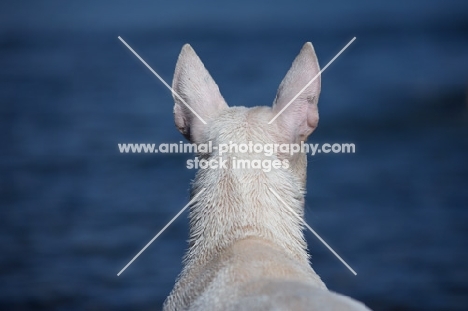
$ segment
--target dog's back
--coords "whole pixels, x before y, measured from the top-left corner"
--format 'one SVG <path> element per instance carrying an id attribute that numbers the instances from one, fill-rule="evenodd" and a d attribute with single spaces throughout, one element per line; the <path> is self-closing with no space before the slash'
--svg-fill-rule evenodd
<path id="1" fill-rule="evenodd" d="M 361 304 L 347 297 L 327 291 L 325 286 L 318 276 L 312 270 L 286 255 L 282 250 L 261 239 L 253 238 L 247 238 L 235 244 L 192 275 L 189 279 L 182 281 L 186 285 L 179 289 L 194 300 L 187 299 L 188 304 L 181 304 L 173 310 L 250 310 L 345 310 L 369 310 Z M 169 299 L 167 307 L 172 303 Z"/>
<path id="2" fill-rule="evenodd" d="M 204 190 L 191 207 L 190 218 L 190 246 L 184 262 L 184 268 L 173 290 L 163 306 L 165 311 L 186 310 L 368 310 L 364 305 L 349 298 L 328 291 L 325 285 L 311 267 L 302 230 L 302 222 L 307 161 L 305 154 L 288 154 L 276 151 L 269 156 L 252 152 L 230 151 L 224 154 L 218 149 L 198 154 L 205 161 L 216 160 L 223 156 L 227 163 L 226 168 L 200 169 L 193 183 L 192 196 Z M 320 71 L 312 44 L 306 43 L 279 88 L 273 107 L 229 108 L 221 95 L 217 86 L 191 47 L 187 45 L 183 48 L 176 67 L 173 85 L 176 94 L 174 111 L 176 125 L 183 135 L 196 144 L 204 144 L 210 141 L 216 146 L 235 143 L 270 144 L 292 144 L 304 141 L 316 127 L 318 122 L 317 102 L 320 91 L 320 79 L 314 80 L 287 108 L 289 101 Z M 249 168 L 240 169 L 232 163 L 239 160 L 252 161 L 276 161 L 285 165 L 266 170 Z M 280 202 L 270 189 L 275 191 L 284 201 Z M 289 205 L 290 210 L 286 209 L 282 203 Z M 277 115 L 276 121 L 268 124 Z"/>

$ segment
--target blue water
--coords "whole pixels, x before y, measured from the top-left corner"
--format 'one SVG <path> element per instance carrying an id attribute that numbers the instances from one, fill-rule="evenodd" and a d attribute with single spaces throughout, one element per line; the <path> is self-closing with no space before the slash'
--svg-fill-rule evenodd
<path id="1" fill-rule="evenodd" d="M 306 220 L 359 274 L 354 277 L 316 238 L 306 231 L 314 267 L 330 289 L 355 297 L 377 310 L 465 310 L 468 303 L 468 162 L 468 4 L 464 1 L 399 1 L 386 3 L 334 1 L 323 3 L 251 2 L 179 1 L 172 2 L 134 1 L 49 1 L 0 3 L 0 124 L 2 143 L 0 154 L 0 310 L 159 310 L 181 268 L 181 258 L 185 250 L 188 226 L 186 213 L 176 220 L 119 278 L 116 274 L 188 201 L 189 182 L 196 172 L 185 168 L 185 161 L 193 155 L 121 155 L 116 143 L 157 143 L 182 141 L 172 119 L 173 102 L 169 92 L 116 37 L 122 36 L 166 81 L 171 81 L 179 50 L 187 41 L 197 50 L 230 105 L 269 105 L 284 74 L 304 42 L 312 40 L 322 67 L 354 36 L 358 39 L 323 73 L 319 127 L 309 142 L 355 142 L 358 151 L 352 155 L 319 155 L 309 158 Z"/>

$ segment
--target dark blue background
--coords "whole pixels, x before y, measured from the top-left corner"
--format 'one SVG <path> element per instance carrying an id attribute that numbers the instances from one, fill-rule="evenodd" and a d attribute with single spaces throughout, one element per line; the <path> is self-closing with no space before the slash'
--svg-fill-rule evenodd
<path id="1" fill-rule="evenodd" d="M 182 138 L 173 125 L 171 94 L 116 37 L 121 36 L 170 84 L 179 49 L 188 42 L 196 49 L 230 105 L 270 105 L 280 82 L 305 41 L 313 42 L 322 67 L 354 36 L 358 39 L 323 74 L 320 104 L 321 122 L 309 142 L 355 142 L 358 151 L 353 155 L 318 155 L 309 159 L 306 220 L 359 273 L 355 278 L 310 232 L 306 232 L 314 267 L 331 289 L 358 298 L 377 310 L 466 310 L 468 303 L 468 209 L 468 1 L 457 1 L 247 1 L 67 1 L 52 0 L 46 1 L 3 1 L 0 5 L 0 170 L 0 310 L 158 310 L 180 270 L 187 237 L 187 216 L 186 212 L 119 277 L 115 275 L 188 201 L 189 183 L 195 172 L 187 169 L 184 162 L 193 155 L 123 155 L 118 152 L 117 143 L 147 143 L 179 142 Z"/>

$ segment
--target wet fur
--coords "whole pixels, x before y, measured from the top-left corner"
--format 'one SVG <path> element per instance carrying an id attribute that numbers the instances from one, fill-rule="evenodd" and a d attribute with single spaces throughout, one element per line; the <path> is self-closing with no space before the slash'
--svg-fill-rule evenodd
<path id="1" fill-rule="evenodd" d="M 270 159 L 289 160 L 289 169 L 273 169 L 267 173 L 260 169 L 200 169 L 192 185 L 192 196 L 205 189 L 190 208 L 190 233 L 189 248 L 184 260 L 184 268 L 164 306 L 165 311 L 186 310 L 368 310 L 364 305 L 350 298 L 329 291 L 310 265 L 302 224 L 293 213 L 287 210 L 268 188 L 274 189 L 299 216 L 303 217 L 307 159 L 305 154 L 289 155 L 278 153 L 268 157 L 262 154 L 230 153 L 222 156 L 229 162 L 233 159 Z M 319 123 L 317 104 L 320 91 L 320 78 L 311 84 L 272 125 L 268 123 L 320 70 L 312 45 L 306 42 L 279 88 L 273 107 L 228 107 L 220 93 L 218 87 L 190 45 L 184 46 L 179 57 L 174 77 L 173 88 L 208 124 L 203 124 L 185 105 L 179 98 L 175 96 L 174 116 L 176 125 L 180 132 L 192 142 L 199 144 L 211 141 L 214 146 L 225 143 L 298 143 L 307 139 Z M 200 158 L 210 159 L 220 157 L 216 150 L 211 153 L 199 154 Z"/>

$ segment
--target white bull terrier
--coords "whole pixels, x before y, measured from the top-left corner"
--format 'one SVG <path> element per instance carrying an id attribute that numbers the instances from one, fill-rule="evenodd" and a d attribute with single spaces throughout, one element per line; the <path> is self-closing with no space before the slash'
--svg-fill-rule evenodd
<path id="1" fill-rule="evenodd" d="M 307 159 L 305 153 L 289 154 L 277 152 L 270 156 L 251 152 L 241 153 L 238 149 L 222 155 L 227 161 L 227 169 L 199 169 L 192 187 L 192 197 L 204 189 L 190 208 L 190 233 L 189 248 L 184 260 L 184 267 L 171 293 L 164 303 L 164 311 L 197 310 L 204 311 L 249 310 L 369 310 L 366 306 L 348 297 L 330 292 L 311 266 L 303 233 L 304 196 L 306 185 L 306 173 Z M 306 43 L 280 85 L 272 107 L 229 107 L 220 93 L 218 87 L 191 46 L 187 44 L 182 49 L 176 66 L 172 88 L 181 97 L 175 96 L 174 116 L 177 128 L 191 142 L 198 145 L 210 142 L 214 145 L 252 142 L 262 144 L 297 144 L 307 139 L 317 126 L 319 118 L 317 105 L 321 87 L 320 76 L 311 84 L 270 125 L 269 123 L 320 71 L 316 55 L 311 43 Z M 261 169 L 236 169 L 231 163 L 235 160 L 278 160 L 289 164 L 285 167 L 275 168 L 268 172 Z M 214 149 L 209 152 L 199 153 L 199 157 L 208 160 L 220 158 L 219 150 Z M 196 116 L 186 104 L 196 111 Z M 280 201 L 275 193 L 284 201 Z"/>

